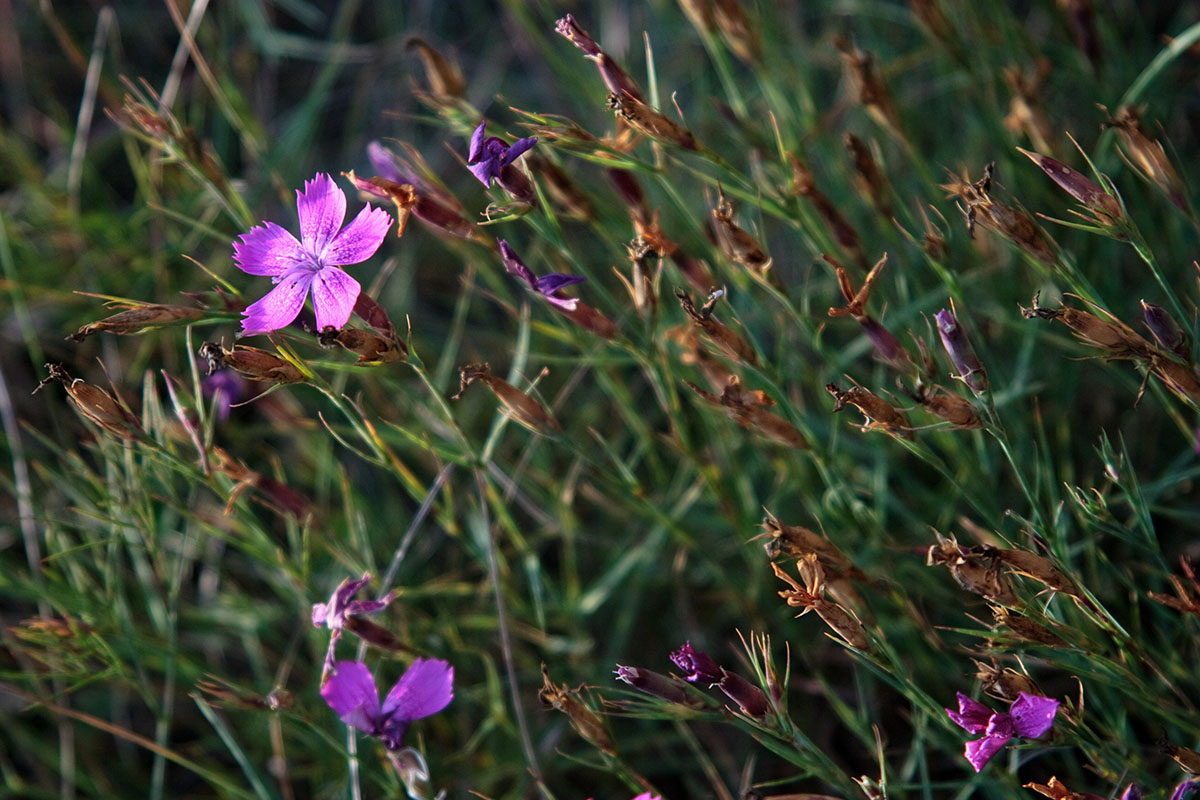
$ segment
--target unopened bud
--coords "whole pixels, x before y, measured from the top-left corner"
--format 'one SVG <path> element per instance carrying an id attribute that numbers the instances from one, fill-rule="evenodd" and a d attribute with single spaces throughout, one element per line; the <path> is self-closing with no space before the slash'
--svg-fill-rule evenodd
<path id="1" fill-rule="evenodd" d="M 694 705 L 695 701 L 681 682 L 670 676 L 642 668 L 617 665 L 616 678 L 643 692 L 655 696 L 672 703 L 686 705 Z"/>
<path id="2" fill-rule="evenodd" d="M 301 369 L 291 362 L 261 349 L 242 345 L 237 345 L 231 350 L 218 343 L 206 342 L 199 349 L 199 355 L 208 361 L 208 374 L 211 375 L 221 365 L 234 370 L 248 379 L 258 381 L 267 381 L 283 384 L 305 381 L 307 376 Z"/>
<path id="3" fill-rule="evenodd" d="M 861 429 L 865 432 L 871 430 L 881 430 L 895 437 L 914 438 L 906 417 L 902 412 L 889 404 L 862 386 L 854 385 L 844 392 L 837 385 L 830 383 L 825 388 L 835 399 L 834 413 L 841 411 L 847 405 L 853 405 L 862 412 L 866 420 Z"/>
<path id="4" fill-rule="evenodd" d="M 1108 226 L 1123 216 L 1120 205 L 1116 199 L 1092 180 L 1058 160 L 1018 147 L 1017 150 L 1028 157 L 1065 191 L 1098 216 L 1096 220 Z"/>
<path id="5" fill-rule="evenodd" d="M 740 710 L 748 716 L 758 719 L 763 719 L 770 711 L 770 704 L 764 691 L 759 687 L 737 673 L 723 671 L 723 677 L 716 686 L 739 706 Z"/>
<path id="6" fill-rule="evenodd" d="M 38 392 L 47 384 L 56 381 L 62 383 L 66 390 L 70 402 L 78 411 L 101 428 L 124 439 L 134 439 L 142 434 L 142 427 L 137 418 L 121 403 L 107 392 L 80 379 L 73 379 L 61 365 L 48 363 L 44 366 L 49 371 L 49 376 L 40 382 L 34 392 Z"/>
<path id="7" fill-rule="evenodd" d="M 182 321 L 188 321 L 200 318 L 204 314 L 200 309 L 170 305 L 143 305 L 130 308 L 93 323 L 82 326 L 68 338 L 75 341 L 80 341 L 97 332 L 105 332 L 121 335 L 137 332 L 149 327 L 160 326 Z"/>
<path id="8" fill-rule="evenodd" d="M 935 316 L 940 339 L 951 361 L 959 372 L 955 377 L 961 380 L 977 394 L 987 391 L 988 387 L 987 373 L 975 352 L 964 330 L 960 324 L 953 310 L 941 309 Z"/>
<path id="9" fill-rule="evenodd" d="M 1143 320 L 1160 346 L 1185 358 L 1189 357 L 1188 337 L 1167 311 L 1157 305 L 1140 300 L 1143 310 Z"/>

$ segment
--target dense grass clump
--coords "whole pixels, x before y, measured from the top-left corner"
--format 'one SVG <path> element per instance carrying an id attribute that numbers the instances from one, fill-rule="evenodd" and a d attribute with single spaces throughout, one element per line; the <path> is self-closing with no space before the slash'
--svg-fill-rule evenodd
<path id="1" fill-rule="evenodd" d="M 857 798 L 1185 797 L 1200 785 L 1200 580 L 1197 330 L 1200 219 L 1195 191 L 1200 15 L 1192 4 L 1056 2 L 629 3 L 212 4 L 1 9 L 5 117 L 0 126 L 3 476 L 0 797 L 120 797 Z"/>

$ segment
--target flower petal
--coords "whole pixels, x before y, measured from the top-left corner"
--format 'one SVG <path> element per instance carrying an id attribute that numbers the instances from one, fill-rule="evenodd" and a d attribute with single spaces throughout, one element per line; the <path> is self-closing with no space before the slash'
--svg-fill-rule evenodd
<path id="1" fill-rule="evenodd" d="M 305 270 L 295 270 L 285 275 L 276 287 L 261 299 L 246 308 L 242 322 L 242 335 L 265 333 L 285 327 L 291 323 L 299 313 L 313 279 L 313 273 Z"/>
<path id="2" fill-rule="evenodd" d="M 319 173 L 310 181 L 306 181 L 304 191 L 297 191 L 297 200 L 302 244 L 307 251 L 317 258 L 321 258 L 328 244 L 341 227 L 346 213 L 346 198 L 344 193 L 327 174 Z"/>
<path id="3" fill-rule="evenodd" d="M 506 271 L 526 281 L 533 290 L 537 292 L 536 276 L 521 260 L 505 240 L 497 239 L 503 261 Z"/>
<path id="4" fill-rule="evenodd" d="M 233 244 L 235 265 L 247 274 L 263 276 L 278 276 L 306 262 L 307 257 L 301 245 L 290 232 L 273 222 L 265 222 L 260 226 L 256 226 L 240 236 L 238 241 Z"/>
<path id="5" fill-rule="evenodd" d="M 327 605 L 324 603 L 317 603 L 312 606 L 312 623 L 314 627 L 320 627 L 324 626 L 328 618 L 327 611 Z"/>
<path id="6" fill-rule="evenodd" d="M 967 742 L 965 747 L 964 754 L 966 758 L 972 765 L 977 773 L 981 771 L 988 761 L 1007 745 L 1009 740 L 999 736 L 987 736 L 979 740 Z"/>
<path id="7" fill-rule="evenodd" d="M 336 671 L 319 691 L 330 707 L 338 714 L 344 723 L 367 733 L 374 733 L 380 713 L 378 694 L 374 678 L 364 663 L 356 661 L 341 661 L 336 664 Z"/>
<path id="8" fill-rule="evenodd" d="M 540 294 L 550 295 L 564 287 L 586 281 L 586 277 L 559 273 L 550 273 L 536 279 L 534 287 Z"/>
<path id="9" fill-rule="evenodd" d="M 502 160 L 504 165 L 512 164 L 518 158 L 535 145 L 538 141 L 537 137 L 528 137 L 519 139 L 511 144 L 508 148 Z"/>
<path id="10" fill-rule="evenodd" d="M 972 734 L 978 734 L 984 732 L 993 713 L 989 708 L 958 691 L 957 695 L 959 711 L 955 712 L 949 709 L 944 709 L 953 722 Z"/>
<path id="11" fill-rule="evenodd" d="M 404 178 L 390 152 L 379 141 L 371 141 L 367 146 L 367 154 L 374 171 L 377 176 L 399 183 L 412 183 Z"/>
<path id="12" fill-rule="evenodd" d="M 478 163 L 468 165 L 468 168 L 477 179 L 486 187 L 490 187 L 492 179 L 500 177 L 500 163 L 495 159 L 487 159 Z"/>
<path id="13" fill-rule="evenodd" d="M 351 222 L 334 236 L 327 246 L 322 261 L 325 266 L 355 264 L 366 260 L 374 254 L 383 241 L 392 223 L 392 217 L 382 208 L 374 208 L 368 203 Z"/>
<path id="14" fill-rule="evenodd" d="M 575 311 L 579 303 L 579 298 L 574 298 L 560 297 L 552 295 L 545 295 L 545 299 L 552 304 L 567 311 Z"/>
<path id="15" fill-rule="evenodd" d="M 398 722 L 418 719 L 434 714 L 446 707 L 453 697 L 453 669 L 445 660 L 417 658 L 389 692 L 382 706 L 383 713 Z"/>
<path id="16" fill-rule="evenodd" d="M 329 327 L 340 330 L 348 321 L 361 290 L 360 284 L 346 272 L 336 267 L 326 267 L 315 274 L 312 284 L 313 301 L 316 317 L 316 325 L 319 332 Z"/>
<path id="17" fill-rule="evenodd" d="M 1048 732 L 1052 726 L 1059 705 L 1058 701 L 1053 699 L 1021 692 L 1018 698 L 1011 707 L 1009 712 L 1013 719 L 1016 735 L 1025 738 L 1037 738 Z"/>
<path id="18" fill-rule="evenodd" d="M 470 142 L 468 156 L 468 163 L 474 163 L 482 156 L 483 144 L 484 140 L 485 120 L 481 120 L 478 127 L 473 133 Z"/>

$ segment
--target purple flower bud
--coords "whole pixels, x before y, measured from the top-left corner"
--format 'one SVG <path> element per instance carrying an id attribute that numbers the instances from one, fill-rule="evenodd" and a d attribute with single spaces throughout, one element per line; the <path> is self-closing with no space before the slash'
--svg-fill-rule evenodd
<path id="1" fill-rule="evenodd" d="M 1142 800 L 1143 793 L 1140 785 L 1136 783 L 1130 783 L 1120 795 L 1119 800 Z"/>
<path id="2" fill-rule="evenodd" d="M 1065 191 L 1082 204 L 1097 214 L 1099 221 L 1109 224 L 1123 216 L 1120 204 L 1100 186 L 1090 179 L 1058 160 L 1017 147 L 1017 149 L 1035 163 Z"/>
<path id="3" fill-rule="evenodd" d="M 1144 322 L 1160 345 L 1164 348 L 1183 355 L 1187 354 L 1187 338 L 1184 332 L 1174 320 L 1169 313 L 1159 306 L 1142 300 Z"/>
<path id="4" fill-rule="evenodd" d="M 518 139 L 510 145 L 498 137 L 484 137 L 485 121 L 481 121 L 471 138 L 467 162 L 469 170 L 486 186 L 490 186 L 493 179 L 498 179 L 502 186 L 517 199 L 527 202 L 532 200 L 534 194 L 531 183 L 518 169 L 512 166 L 517 159 L 537 143 L 537 137 L 529 137 Z"/>
<path id="5" fill-rule="evenodd" d="M 687 691 L 677 679 L 647 669 L 617 665 L 616 678 L 643 692 L 677 704 L 691 704 L 692 700 Z"/>
<path id="6" fill-rule="evenodd" d="M 688 682 L 712 685 L 720 683 L 725 678 L 725 671 L 705 653 L 696 650 L 688 641 L 676 651 L 670 654 L 671 661 L 684 673 L 684 677 Z"/>
<path id="7" fill-rule="evenodd" d="M 764 718 L 770 711 L 770 704 L 766 695 L 761 688 L 736 673 L 725 671 L 724 676 L 717 687 L 738 705 L 742 712 L 749 716 L 759 719 Z"/>
<path id="8" fill-rule="evenodd" d="M 906 372 L 912 370 L 914 366 L 910 355 L 896 338 L 879 322 L 868 316 L 862 316 L 857 320 L 868 338 L 874 346 L 879 357 L 899 371 Z"/>
<path id="9" fill-rule="evenodd" d="M 988 379 L 984 368 L 952 310 L 941 309 L 935 316 L 941 341 L 951 361 L 959 373 L 956 377 L 964 382 L 977 394 L 988 390 Z"/>

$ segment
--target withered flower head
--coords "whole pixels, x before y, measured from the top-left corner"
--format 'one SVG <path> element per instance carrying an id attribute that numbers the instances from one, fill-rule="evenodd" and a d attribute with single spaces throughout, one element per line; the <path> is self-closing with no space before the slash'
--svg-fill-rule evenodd
<path id="1" fill-rule="evenodd" d="M 1183 192 L 1183 184 L 1177 172 L 1168 158 L 1162 143 L 1148 136 L 1142 124 L 1141 110 L 1132 106 L 1125 106 L 1119 109 L 1115 117 L 1109 116 L 1104 126 L 1116 129 L 1122 156 L 1143 176 L 1167 195 L 1171 202 L 1181 209 L 1187 210 L 1187 202 Z M 1108 116 L 1108 108 L 1100 106 L 1101 110 Z"/>
<path id="2" fill-rule="evenodd" d="M 1008 606 L 1016 605 L 1017 598 L 1000 570 L 1000 562 L 994 558 L 986 558 L 959 545 L 954 537 L 947 538 L 934 530 L 937 541 L 927 552 L 927 565 L 932 566 L 941 564 L 947 566 L 956 582 L 964 589 L 993 602 Z"/>
<path id="3" fill-rule="evenodd" d="M 1024 788 L 1028 788 L 1052 800 L 1106 800 L 1102 797 L 1091 793 L 1071 791 L 1055 777 L 1051 777 L 1047 784 L 1031 783 L 1023 784 Z"/>
<path id="4" fill-rule="evenodd" d="M 1037 150 L 1044 152 L 1054 152 L 1055 132 L 1044 109 L 1040 94 L 1041 88 L 1052 67 L 1049 59 L 1042 57 L 1038 61 L 1032 74 L 1027 76 L 1021 68 L 1015 65 L 1004 68 L 1002 74 L 1012 93 L 1009 113 L 1004 120 L 1005 127 L 1016 136 L 1026 135 Z"/>
<path id="5" fill-rule="evenodd" d="M 856 230 L 826 194 L 817 187 L 814 174 L 808 166 L 789 151 L 788 156 L 792 166 L 793 194 L 805 197 L 813 206 L 832 233 L 837 242 L 854 261 L 866 265 L 865 258 L 859 246 L 859 236 Z"/>
<path id="6" fill-rule="evenodd" d="M 1048 627 L 1014 611 L 1000 606 L 993 606 L 992 610 L 996 626 L 1007 630 L 1014 634 L 1017 640 L 1057 648 L 1066 648 L 1070 646 L 1064 639 Z"/>
<path id="7" fill-rule="evenodd" d="M 748 342 L 730 328 L 718 320 L 712 313 L 717 302 L 724 294 L 724 290 L 718 290 L 711 293 L 705 303 L 697 310 L 689 294 L 677 286 L 674 292 L 683 310 L 692 321 L 704 334 L 706 338 L 730 357 L 752 366 L 757 366 L 756 353 Z"/>
<path id="8" fill-rule="evenodd" d="M 973 238 L 976 224 L 1001 235 L 1043 263 L 1052 265 L 1057 261 L 1053 242 L 1038 226 L 1031 216 L 1023 209 L 1006 205 L 992 198 L 991 185 L 995 170 L 994 162 L 987 165 L 983 178 L 972 183 L 969 178 L 951 175 L 951 182 L 940 186 L 948 192 L 948 196 L 957 198 L 958 206 L 964 215 L 969 235 Z"/>
<path id="9" fill-rule="evenodd" d="M 231 368 L 248 379 L 258 381 L 267 381 L 283 384 L 305 381 L 307 376 L 293 363 L 271 353 L 257 348 L 241 345 L 237 345 L 231 350 L 218 343 L 206 342 L 199 349 L 199 355 L 208 361 L 208 374 L 211 375 L 220 366 Z"/>
<path id="10" fill-rule="evenodd" d="M 1170 580 L 1178 597 L 1174 597 L 1164 594 L 1151 592 L 1147 595 L 1156 602 L 1167 606 L 1181 613 L 1189 613 L 1200 618 L 1200 581 L 1192 564 L 1186 557 L 1180 556 L 1180 563 L 1182 571 L 1187 583 L 1180 576 L 1171 575 Z"/>
<path id="11" fill-rule="evenodd" d="M 1021 692 L 1032 695 L 1045 695 L 1031 678 L 1011 668 L 1001 668 L 995 665 L 973 659 L 977 669 L 976 677 L 981 683 L 983 690 L 989 695 L 1008 702 L 1014 702 L 1018 699 Z"/>
<path id="12" fill-rule="evenodd" d="M 845 642 L 860 650 L 869 649 L 869 641 L 861 623 L 851 611 L 835 603 L 824 599 L 825 585 L 825 576 L 816 554 L 810 553 L 800 558 L 795 565 L 803 583 L 796 582 L 773 561 L 771 565 L 776 576 L 792 588 L 777 592 L 790 606 L 802 608 L 799 617 L 813 610 Z"/>
<path id="13" fill-rule="evenodd" d="M 216 462 L 216 469 L 235 482 L 227 501 L 224 514 L 230 515 L 240 495 L 249 488 L 255 489 L 262 496 L 255 498 L 263 505 L 280 515 L 289 514 L 300 520 L 309 517 L 312 511 L 312 502 L 302 493 L 270 477 L 252 470 L 244 463 L 232 457 L 227 451 L 220 447 L 214 447 L 212 453 Z"/>
<path id="14" fill-rule="evenodd" d="M 868 196 L 878 211 L 885 217 L 890 218 L 892 214 L 888 193 L 889 184 L 870 149 L 861 139 L 851 132 L 846 132 L 843 141 L 856 170 L 855 184 L 859 192 Z"/>
<path id="15" fill-rule="evenodd" d="M 629 124 L 633 129 L 658 141 L 673 143 L 687 150 L 700 151 L 700 145 L 691 132 L 650 106 L 641 99 L 627 91 L 615 92 L 608 94 L 607 104 L 616 114 L 618 118 Z"/>
<path id="16" fill-rule="evenodd" d="M 738 58 L 751 65 L 758 63 L 762 55 L 761 41 L 757 30 L 746 15 L 739 0 L 715 0 L 713 10 L 715 21 L 725 42 Z"/>
<path id="17" fill-rule="evenodd" d="M 580 689 L 570 690 L 566 685 L 556 686 L 550 679 L 547 666 L 542 663 L 543 686 L 539 692 L 540 699 L 554 709 L 567 715 L 572 727 L 584 738 L 603 752 L 613 756 L 616 752 L 602 718 L 579 699 Z"/>
<path id="18" fill-rule="evenodd" d="M 842 36 L 834 36 L 833 45 L 841 52 L 845 76 L 856 101 L 863 106 L 874 120 L 898 139 L 904 139 L 897 111 L 893 100 L 876 67 L 875 60 L 872 54 L 862 50 Z"/>
<path id="19" fill-rule="evenodd" d="M 458 65 L 421 38 L 413 36 L 406 41 L 405 45 L 408 50 L 416 50 L 422 61 L 432 95 L 436 98 L 465 98 L 466 82 Z"/>
<path id="20" fill-rule="evenodd" d="M 798 449 L 809 449 L 810 445 L 802 434 L 792 425 L 783 418 L 768 410 L 776 404 L 762 390 L 744 391 L 737 375 L 731 375 L 720 397 L 709 392 L 688 381 L 683 382 L 714 407 L 726 409 L 728 416 L 742 426 L 786 446 Z"/>
<path id="21" fill-rule="evenodd" d="M 744 267 L 753 273 L 765 276 L 772 264 L 772 260 L 755 237 L 736 224 L 733 219 L 733 207 L 718 184 L 718 203 L 712 210 L 713 228 L 722 251 L 734 263 Z"/>
<path id="22" fill-rule="evenodd" d="M 881 430 L 895 437 L 914 438 L 912 431 L 904 414 L 864 387 L 855 384 L 845 391 L 840 390 L 837 385 L 830 383 L 825 388 L 835 399 L 834 413 L 839 412 L 847 405 L 853 405 L 863 413 L 866 420 L 861 429 L 865 432 L 869 430 Z"/>
<path id="23" fill-rule="evenodd" d="M 503 379 L 492 374 L 487 362 L 460 367 L 460 389 L 451 399 L 456 400 L 460 398 L 470 384 L 480 380 L 487 385 L 504 407 L 504 412 L 515 421 L 536 432 L 558 432 L 562 429 L 549 411 L 535 398 L 519 390 Z"/>
<path id="24" fill-rule="evenodd" d="M 1107 353 L 1107 358 L 1150 358 L 1154 353 L 1156 347 L 1113 316 L 1105 319 L 1089 312 L 1066 306 L 1056 309 L 1038 306 L 1039 295 L 1035 294 L 1030 308 L 1019 307 L 1022 317 L 1026 319 L 1037 318 L 1058 321 L 1070 328 L 1080 340 Z"/>
<path id="25" fill-rule="evenodd" d="M 851 316 L 862 328 L 864 333 L 874 346 L 877 356 L 898 371 L 905 374 L 913 373 L 917 368 L 911 356 L 895 337 L 879 322 L 866 313 L 866 307 L 873 285 L 889 259 L 885 253 L 867 274 L 861 287 L 855 292 L 847 271 L 839 262 L 826 254 L 822 254 L 822 258 L 833 267 L 846 305 L 842 307 L 830 307 L 827 313 L 830 317 Z"/>

